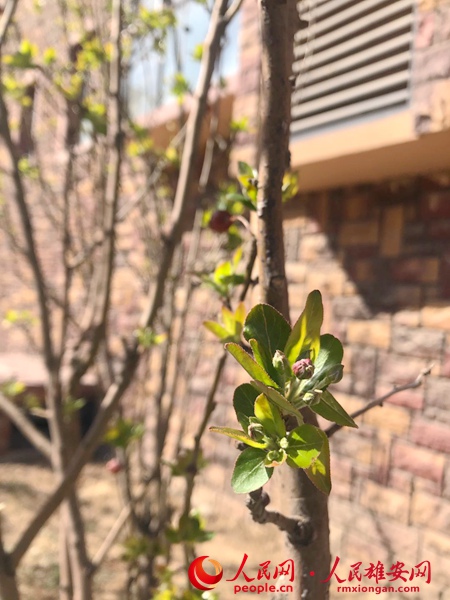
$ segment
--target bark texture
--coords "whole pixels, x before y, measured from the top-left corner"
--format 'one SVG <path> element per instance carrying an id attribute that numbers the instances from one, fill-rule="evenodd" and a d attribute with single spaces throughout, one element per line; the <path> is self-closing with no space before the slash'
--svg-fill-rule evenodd
<path id="1" fill-rule="evenodd" d="M 262 79 L 258 214 L 258 259 L 262 301 L 272 305 L 289 320 L 289 307 L 283 236 L 282 182 L 284 173 L 289 164 L 289 137 L 291 104 L 293 47 L 294 35 L 299 23 L 295 0 L 274 1 L 270 0 L 260 0 L 260 18 L 263 50 L 262 59 Z M 311 531 L 313 535 L 288 535 L 296 564 L 295 591 L 294 597 L 300 600 L 326 600 L 329 596 L 329 586 L 321 582 L 328 576 L 330 561 L 328 507 L 326 497 L 311 483 L 302 470 L 284 469 L 282 483 L 287 497 L 291 498 L 291 513 L 302 525 L 302 531 Z M 315 415 L 309 411 L 304 420 L 317 426 Z"/>

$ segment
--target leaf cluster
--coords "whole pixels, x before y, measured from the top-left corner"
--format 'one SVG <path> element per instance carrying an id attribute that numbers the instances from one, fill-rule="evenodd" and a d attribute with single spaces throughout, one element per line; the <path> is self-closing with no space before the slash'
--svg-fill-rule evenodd
<path id="1" fill-rule="evenodd" d="M 327 436 L 320 428 L 304 423 L 301 410 L 307 408 L 328 420 L 342 426 L 358 427 L 328 389 L 328 386 L 341 380 L 343 372 L 343 348 L 339 340 L 330 334 L 320 335 L 323 318 L 323 308 L 320 292 L 316 290 L 309 294 L 304 311 L 292 328 L 280 313 L 269 305 L 258 304 L 248 314 L 243 325 L 243 335 L 251 347 L 252 355 L 239 343 L 229 342 L 225 347 L 253 379 L 250 383 L 242 384 L 235 390 L 233 403 L 237 418 L 243 430 L 212 426 L 211 430 L 228 436 L 248 446 L 237 459 L 232 479 L 232 486 L 237 493 L 246 493 L 259 488 L 269 480 L 275 467 L 285 463 L 293 468 L 302 468 L 311 481 L 323 492 L 328 494 L 331 490 L 329 445 Z M 294 372 L 296 363 L 306 359 L 313 365 L 307 374 L 296 376 Z M 288 429 L 285 424 L 293 419 L 296 425 Z"/>

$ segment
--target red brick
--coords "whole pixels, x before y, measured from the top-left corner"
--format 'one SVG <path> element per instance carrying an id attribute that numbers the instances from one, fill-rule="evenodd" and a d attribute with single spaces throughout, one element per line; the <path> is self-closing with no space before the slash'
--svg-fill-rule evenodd
<path id="1" fill-rule="evenodd" d="M 441 291 L 443 299 L 450 299 L 450 253 L 446 253 L 442 256 L 441 273 Z"/>
<path id="2" fill-rule="evenodd" d="M 415 38 L 415 45 L 416 49 L 422 49 L 430 47 L 432 44 L 436 26 L 435 19 L 436 21 L 436 15 L 432 12 L 421 14 L 418 20 L 418 25 Z"/>
<path id="3" fill-rule="evenodd" d="M 413 421 L 411 428 L 410 435 L 410 440 L 419 445 L 427 447 L 441 452 L 450 453 L 450 427 L 431 421 L 419 418 L 418 418 Z"/>
<path id="4" fill-rule="evenodd" d="M 444 346 L 445 336 L 444 332 L 433 329 L 406 327 L 404 326 L 394 326 L 392 329 L 392 346 L 398 354 L 402 354 L 429 359 L 439 360 Z"/>
<path id="5" fill-rule="evenodd" d="M 405 384 L 414 381 L 426 365 L 424 360 L 402 356 L 398 354 L 379 352 L 378 367 L 379 378 L 383 383 L 398 384 Z"/>
<path id="6" fill-rule="evenodd" d="M 450 237 L 450 220 L 440 220 L 438 221 L 431 221 L 426 229 L 428 233 L 431 237 L 444 240 L 448 240 Z"/>
<path id="7" fill-rule="evenodd" d="M 450 396 L 450 382 L 447 378 L 443 378 L 431 376 L 428 376 L 425 383 L 426 389 L 426 401 L 427 405 L 443 409 L 444 410 L 448 410 L 448 399 Z"/>
<path id="8" fill-rule="evenodd" d="M 415 447 L 401 441 L 395 441 L 393 448 L 391 463 L 394 467 L 405 470 L 418 476 L 438 482 L 442 482 L 444 470 L 444 457 L 432 451 Z"/>
<path id="9" fill-rule="evenodd" d="M 442 498 L 437 498 L 430 494 L 421 491 L 413 493 L 411 505 L 411 519 L 414 524 L 422 525 L 426 527 L 437 531 L 446 532 L 450 531 L 450 502 Z"/>
<path id="10" fill-rule="evenodd" d="M 415 257 L 411 258 L 398 259 L 392 262 L 390 269 L 391 276 L 395 281 L 407 283 L 424 282 L 434 282 L 438 280 L 439 272 L 439 264 L 440 262 L 438 258 L 419 258 Z"/>
<path id="11" fill-rule="evenodd" d="M 422 198 L 421 205 L 421 214 L 423 219 L 437 219 L 450 218 L 450 190 L 442 190 L 444 191 L 429 192 L 425 198 Z"/>
<path id="12" fill-rule="evenodd" d="M 362 482 L 360 500 L 361 504 L 376 513 L 381 514 L 393 519 L 398 523 L 407 523 L 409 510 L 410 499 L 408 495 L 396 490 L 390 489 L 371 481 Z"/>
<path id="13" fill-rule="evenodd" d="M 412 489 L 413 475 L 402 470 L 393 468 L 389 471 L 388 487 L 410 494 Z"/>

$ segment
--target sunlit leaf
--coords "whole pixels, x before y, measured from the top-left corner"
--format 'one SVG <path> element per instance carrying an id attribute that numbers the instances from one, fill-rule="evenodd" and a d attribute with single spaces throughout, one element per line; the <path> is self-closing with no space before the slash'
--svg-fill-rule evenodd
<path id="1" fill-rule="evenodd" d="M 239 456 L 236 462 L 231 481 L 233 489 L 236 493 L 248 493 L 260 488 L 268 482 L 273 473 L 273 469 L 266 467 L 265 463 L 266 455 L 266 451 L 254 448 L 246 448 Z"/>
<path id="2" fill-rule="evenodd" d="M 319 291 L 315 290 L 309 294 L 307 300 L 305 308 L 294 326 L 284 349 L 285 354 L 291 364 L 295 363 L 301 353 L 309 351 L 310 357 L 313 362 L 318 355 L 320 347 L 320 330 L 323 320 L 323 308 L 321 295 Z"/>
<path id="3" fill-rule="evenodd" d="M 209 428 L 211 432 L 218 433 L 226 436 L 236 440 L 254 448 L 265 448 L 267 444 L 253 440 L 249 435 L 241 431 L 234 429 L 226 427 L 219 427 L 213 426 Z"/>

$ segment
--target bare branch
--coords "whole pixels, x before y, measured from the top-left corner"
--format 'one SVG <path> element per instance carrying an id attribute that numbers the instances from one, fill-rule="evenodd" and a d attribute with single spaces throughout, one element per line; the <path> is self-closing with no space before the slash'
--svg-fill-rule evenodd
<path id="1" fill-rule="evenodd" d="M 197 466 L 200 455 L 202 438 L 210 418 L 216 406 L 215 397 L 220 380 L 228 357 L 228 353 L 224 352 L 219 360 L 217 364 L 213 382 L 208 395 L 201 423 L 195 436 L 193 453 L 192 454 L 191 468 L 186 476 L 187 483 L 186 487 L 184 508 L 181 519 L 188 517 L 191 509 L 192 494 L 194 489 L 195 477 L 197 474 Z"/>
<path id="2" fill-rule="evenodd" d="M 41 331 L 44 349 L 45 362 L 48 369 L 53 368 L 54 358 L 53 347 L 51 335 L 51 322 L 49 310 L 47 304 L 48 300 L 45 279 L 40 262 L 37 251 L 33 227 L 19 165 L 19 156 L 11 135 L 8 112 L 0 86 L 0 136 L 4 140 L 8 157 L 11 167 L 11 173 L 14 189 L 13 196 L 18 209 L 23 231 L 27 256 L 33 275 L 38 297 L 38 301 L 41 319 Z M 9 25 L 12 19 L 18 0 L 9 0 L 0 22 L 0 50 Z"/>
<path id="3" fill-rule="evenodd" d="M 18 0 L 9 0 L 6 4 L 5 8 L 0 20 L 0 51 L 5 39 L 9 26 L 11 23 L 14 16 L 15 12 L 18 2 Z"/>
<path id="4" fill-rule="evenodd" d="M 104 216 L 102 226 L 105 238 L 102 244 L 102 252 L 94 278 L 95 283 L 92 287 L 93 295 L 88 300 L 87 310 L 83 320 L 83 331 L 72 361 L 73 371 L 73 383 L 81 377 L 90 365 L 98 349 L 104 329 L 110 302 L 111 288 L 115 249 L 116 224 L 122 156 L 123 136 L 121 110 L 122 101 L 121 94 L 122 51 L 121 46 L 122 14 L 122 0 L 113 0 L 110 39 L 112 51 L 109 77 L 108 128 L 107 132 L 108 138 L 109 160 L 108 164 L 104 203 Z"/>
<path id="5" fill-rule="evenodd" d="M 23 411 L 4 395 L 0 393 L 0 408 L 11 420 L 29 441 L 49 460 L 51 460 L 51 445 L 49 440 L 39 432 L 39 431 L 26 416 Z"/>
<path id="6" fill-rule="evenodd" d="M 380 397 L 369 402 L 367 405 L 351 414 L 350 416 L 354 419 L 369 411 L 375 407 L 382 407 L 384 402 L 389 398 L 403 391 L 416 388 L 422 385 L 424 380 L 430 373 L 434 365 L 431 365 L 421 371 L 414 381 L 400 386 L 395 385 L 390 391 Z M 334 424 L 326 429 L 325 432 L 329 438 L 344 427 L 342 425 Z"/>
<path id="7" fill-rule="evenodd" d="M 127 503 L 123 508 L 97 552 L 94 556 L 91 562 L 91 576 L 96 572 L 103 562 L 112 546 L 113 545 L 132 512 L 131 504 Z"/>
<path id="8" fill-rule="evenodd" d="M 224 20 L 226 23 L 228 25 L 237 13 L 241 7 L 242 5 L 243 0 L 234 0 L 226 12 L 224 16 Z"/>
<path id="9" fill-rule="evenodd" d="M 227 0 L 216 0 L 208 34 L 205 43 L 201 70 L 193 107 L 188 118 L 180 173 L 170 225 L 160 262 L 160 266 L 156 282 L 140 321 L 140 327 L 152 327 L 163 301 L 167 276 L 170 271 L 175 250 L 181 239 L 188 206 L 188 188 L 191 181 L 198 149 L 201 129 L 206 107 L 207 95 L 217 55 L 226 24 L 221 20 L 227 5 Z M 89 430 L 75 452 L 65 472 L 64 476 L 51 495 L 36 513 L 26 529 L 20 537 L 11 554 L 12 564 L 16 567 L 41 529 L 73 487 L 79 474 L 93 452 L 120 400 L 127 389 L 139 364 L 140 352 L 136 339 L 132 346 L 128 349 L 121 372 L 105 394 L 96 417 Z"/>
<path id="10" fill-rule="evenodd" d="M 2 533 L 2 513 L 3 506 L 0 504 L 0 597 L 9 600 L 20 600 L 18 588 L 15 576 L 15 572 L 11 564 L 10 557 L 4 548 Z"/>

